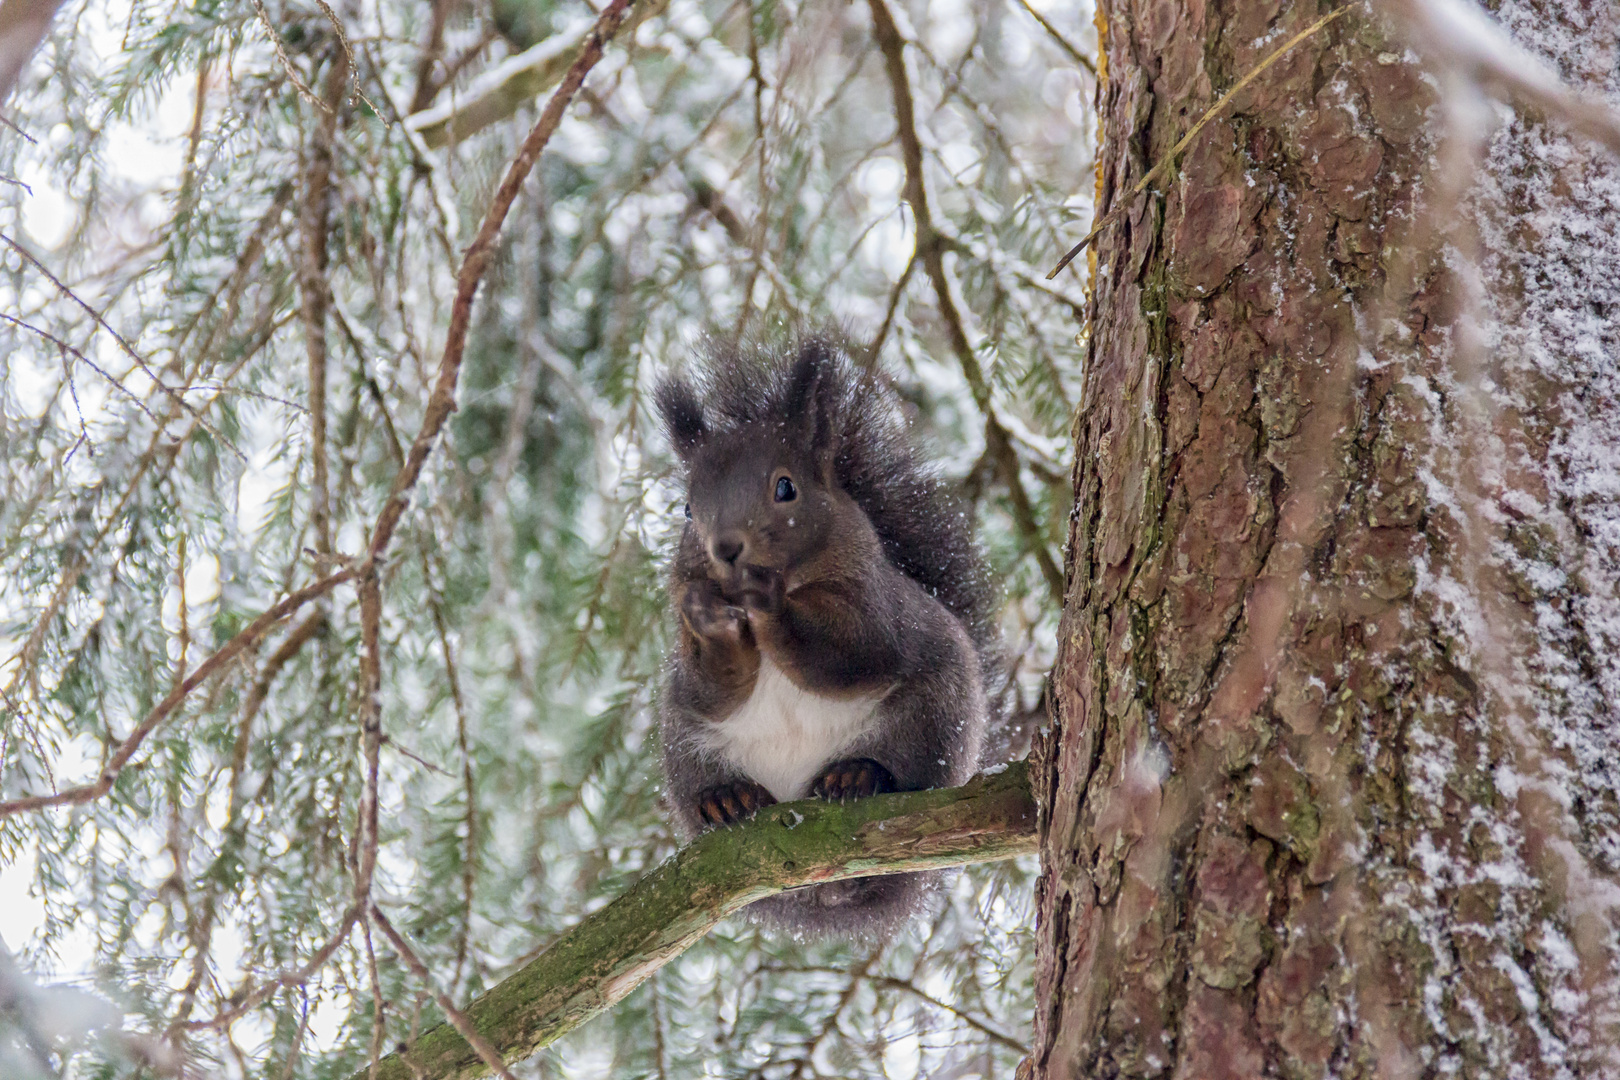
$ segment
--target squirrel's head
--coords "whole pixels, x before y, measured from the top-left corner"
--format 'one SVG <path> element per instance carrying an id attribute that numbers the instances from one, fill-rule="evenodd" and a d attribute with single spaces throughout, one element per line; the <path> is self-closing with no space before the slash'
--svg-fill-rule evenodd
<path id="1" fill-rule="evenodd" d="M 673 377 L 660 384 L 656 400 L 673 446 L 686 469 L 688 538 L 707 557 L 709 576 L 724 585 L 737 583 L 748 567 L 788 572 L 837 546 L 833 539 L 860 510 L 837 485 L 834 467 L 839 448 L 837 426 L 847 382 L 833 368 L 843 361 L 826 345 L 814 341 L 803 348 L 789 369 L 776 369 L 772 378 L 744 378 L 731 373 L 706 380 L 703 395 L 685 377 Z"/>

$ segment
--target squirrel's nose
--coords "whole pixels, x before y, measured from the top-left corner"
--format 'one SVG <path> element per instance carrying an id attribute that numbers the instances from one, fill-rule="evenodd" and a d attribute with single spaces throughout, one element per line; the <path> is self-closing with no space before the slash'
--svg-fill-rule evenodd
<path id="1" fill-rule="evenodd" d="M 744 550 L 745 544 L 744 538 L 740 533 L 729 532 L 718 535 L 711 541 L 710 548 L 711 555 L 716 561 L 726 564 L 734 564 Z"/>

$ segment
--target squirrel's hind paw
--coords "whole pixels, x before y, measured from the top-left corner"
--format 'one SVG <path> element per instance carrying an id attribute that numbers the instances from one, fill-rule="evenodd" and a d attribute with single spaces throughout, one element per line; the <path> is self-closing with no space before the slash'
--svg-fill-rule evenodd
<path id="1" fill-rule="evenodd" d="M 812 785 L 812 795 L 830 801 L 841 801 L 897 791 L 896 781 L 888 769 L 874 760 L 867 758 L 856 758 L 833 762 Z"/>
<path id="2" fill-rule="evenodd" d="M 699 815 L 706 827 L 735 824 L 752 817 L 762 808 L 775 804 L 777 800 L 762 786 L 751 781 L 741 780 L 709 788 L 700 793 L 697 798 Z"/>

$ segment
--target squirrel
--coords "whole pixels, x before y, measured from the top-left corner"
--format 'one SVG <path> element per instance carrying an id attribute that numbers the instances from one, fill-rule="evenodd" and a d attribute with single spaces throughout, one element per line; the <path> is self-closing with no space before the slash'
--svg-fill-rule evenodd
<path id="1" fill-rule="evenodd" d="M 858 369 L 831 338 L 814 335 L 782 350 L 757 345 L 712 352 L 693 374 L 668 376 L 656 390 L 656 403 L 686 478 L 686 519 L 671 567 L 669 589 L 679 628 L 659 708 L 666 795 L 683 837 L 742 820 L 776 802 L 811 797 L 839 800 L 961 784 L 999 752 L 991 700 L 999 678 L 999 638 L 993 621 L 997 597 L 974 538 L 971 516 L 915 452 L 896 398 L 875 374 Z M 765 925 L 809 936 L 886 934 L 927 908 L 944 875 L 932 870 L 800 887 L 754 903 L 747 912 Z"/>

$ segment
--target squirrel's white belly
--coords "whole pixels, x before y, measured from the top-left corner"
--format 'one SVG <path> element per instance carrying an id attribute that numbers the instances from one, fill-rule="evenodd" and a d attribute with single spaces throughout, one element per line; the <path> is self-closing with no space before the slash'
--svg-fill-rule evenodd
<path id="1" fill-rule="evenodd" d="M 853 698 L 829 698 L 799 688 L 770 660 L 762 656 L 754 687 L 748 699 L 725 720 L 707 727 L 702 736 L 708 749 L 769 790 L 779 802 L 805 797 L 822 767 L 835 760 L 871 728 L 882 693 Z"/>

